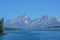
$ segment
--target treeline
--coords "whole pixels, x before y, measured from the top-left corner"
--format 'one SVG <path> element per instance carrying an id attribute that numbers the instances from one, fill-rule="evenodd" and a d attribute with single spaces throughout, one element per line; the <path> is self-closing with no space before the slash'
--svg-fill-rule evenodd
<path id="1" fill-rule="evenodd" d="M 0 33 L 3 33 L 3 28 L 4 18 L 0 19 Z"/>

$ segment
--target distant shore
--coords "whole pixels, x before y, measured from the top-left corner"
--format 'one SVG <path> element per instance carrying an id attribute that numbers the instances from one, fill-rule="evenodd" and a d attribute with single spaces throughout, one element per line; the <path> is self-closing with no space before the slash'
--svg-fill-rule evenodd
<path id="1" fill-rule="evenodd" d="M 15 28 L 5 27 L 4 30 L 23 30 L 20 28 Z"/>

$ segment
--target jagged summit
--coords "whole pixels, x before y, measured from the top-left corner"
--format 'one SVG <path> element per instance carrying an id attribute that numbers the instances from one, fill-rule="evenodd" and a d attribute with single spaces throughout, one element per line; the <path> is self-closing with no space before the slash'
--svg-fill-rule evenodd
<path id="1" fill-rule="evenodd" d="M 24 15 L 18 16 L 17 17 L 5 22 L 5 24 L 4 22 L 5 26 L 16 27 L 21 27 L 21 28 L 30 24 L 31 20 L 26 14 L 22 14 Z"/>
<path id="2" fill-rule="evenodd" d="M 20 18 L 18 17 L 25 18 L 29 18 L 29 16 L 25 14 L 23 14 L 18 16 L 15 18 Z"/>

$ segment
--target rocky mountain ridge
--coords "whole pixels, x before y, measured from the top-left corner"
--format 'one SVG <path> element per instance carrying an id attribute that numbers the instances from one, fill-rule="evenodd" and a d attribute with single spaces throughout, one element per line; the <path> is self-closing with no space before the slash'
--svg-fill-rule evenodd
<path id="1" fill-rule="evenodd" d="M 4 22 L 4 26 L 9 27 L 22 28 L 35 29 L 46 28 L 54 26 L 60 26 L 60 20 L 57 19 L 51 16 L 47 16 L 47 15 L 37 18 L 33 20 L 30 19 L 29 16 L 28 16 L 25 14 L 22 15 L 17 17 L 6 21 Z"/>

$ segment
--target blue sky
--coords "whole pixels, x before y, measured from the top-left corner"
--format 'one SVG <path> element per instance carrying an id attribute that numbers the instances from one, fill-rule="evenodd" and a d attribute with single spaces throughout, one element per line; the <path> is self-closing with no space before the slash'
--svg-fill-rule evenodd
<path id="1" fill-rule="evenodd" d="M 43 15 L 47 15 L 55 17 L 58 17 L 59 19 L 60 15 L 60 0 L 0 0 L 0 17 L 4 17 L 5 19 L 9 19 L 14 18 L 25 13 L 26 14 L 29 16 L 30 16 L 31 20 L 32 19 L 43 16 Z"/>

